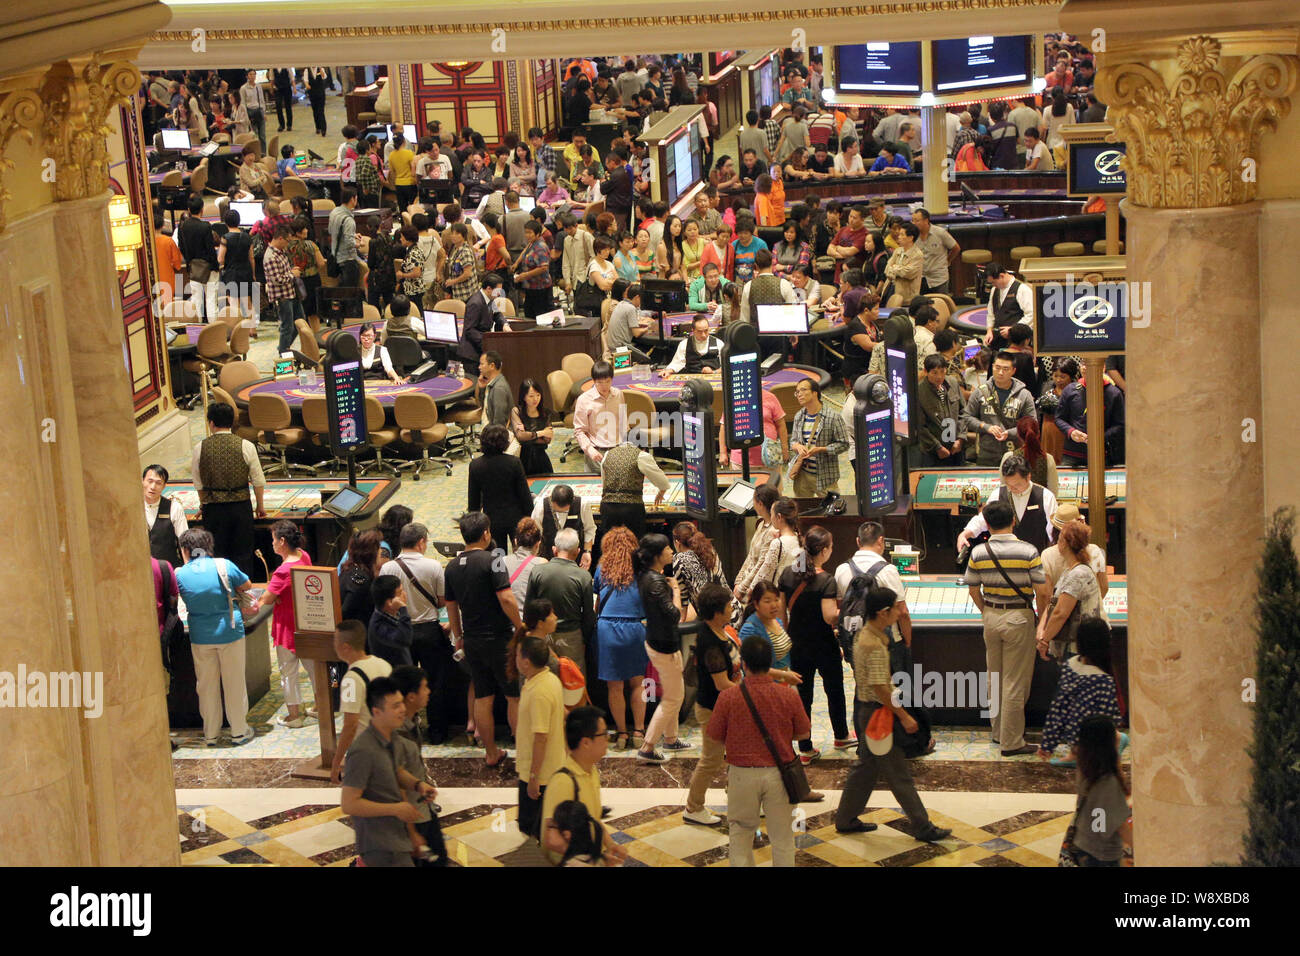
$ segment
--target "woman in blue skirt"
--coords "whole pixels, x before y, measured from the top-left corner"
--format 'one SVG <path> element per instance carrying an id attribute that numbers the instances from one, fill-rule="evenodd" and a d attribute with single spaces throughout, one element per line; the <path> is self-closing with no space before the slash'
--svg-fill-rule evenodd
<path id="1" fill-rule="evenodd" d="M 595 579 L 599 613 L 596 631 L 598 678 L 607 682 L 609 707 L 617 730 L 616 749 L 625 750 L 629 745 L 626 714 L 629 695 L 625 694 L 625 682 L 634 682 L 630 700 L 633 717 L 632 745 L 639 748 L 644 737 L 646 703 L 641 688 L 648 662 L 645 646 L 644 609 L 637 585 L 634 563 L 638 542 L 632 531 L 622 526 L 609 530 L 601 540 L 602 556 Z"/>

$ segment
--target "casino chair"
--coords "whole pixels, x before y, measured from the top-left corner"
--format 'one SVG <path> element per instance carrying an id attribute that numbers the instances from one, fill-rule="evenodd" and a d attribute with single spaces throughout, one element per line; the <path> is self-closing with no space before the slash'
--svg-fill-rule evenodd
<path id="1" fill-rule="evenodd" d="M 467 458 L 471 457 L 477 444 L 475 427 L 481 423 L 484 410 L 476 398 L 472 398 L 450 405 L 444 411 L 443 421 L 458 426 L 459 432 L 454 437 L 460 437 L 460 442 L 456 445 L 448 445 L 446 454 L 451 457 L 463 456 Z"/>
<path id="2" fill-rule="evenodd" d="M 788 425 L 793 423 L 794 416 L 800 407 L 795 396 L 795 392 L 798 382 L 782 382 L 772 386 L 769 390 L 780 404 L 785 416 Z"/>
<path id="3" fill-rule="evenodd" d="M 823 303 L 828 300 L 838 292 L 837 286 L 826 283 L 819 283 L 820 297 L 819 301 Z"/>
<path id="4" fill-rule="evenodd" d="M 971 294 L 979 301 L 984 301 L 986 297 L 986 279 L 984 267 L 993 259 L 992 251 L 985 249 L 964 249 L 961 253 L 961 262 L 974 267 L 975 284 L 963 291 Z"/>
<path id="5" fill-rule="evenodd" d="M 399 431 L 396 427 L 386 426 L 384 407 L 377 397 L 369 395 L 365 398 L 366 424 L 370 444 L 375 454 L 375 460 L 366 464 L 360 473 L 367 474 L 379 472 L 398 477 L 398 470 L 396 466 L 383 461 L 382 449 L 398 440 Z"/>
<path id="6" fill-rule="evenodd" d="M 315 336 L 305 319 L 295 319 L 295 326 L 299 339 L 299 348 L 291 351 L 299 368 L 312 368 L 318 370 L 322 369 L 322 355 Z"/>
<path id="7" fill-rule="evenodd" d="M 231 142 L 231 134 L 224 132 L 219 132 L 211 136 L 211 141 L 228 146 Z"/>
<path id="8" fill-rule="evenodd" d="M 1092 247 L 1093 254 L 1102 255 L 1106 255 L 1106 242 L 1104 238 L 1093 242 Z M 1118 254 L 1123 255 L 1125 251 L 1124 241 L 1120 240 L 1118 244 Z"/>
<path id="9" fill-rule="evenodd" d="M 228 348 L 229 327 L 222 323 L 213 323 L 204 327 L 199 336 L 196 348 L 196 358 L 182 362 L 184 369 L 200 375 L 202 390 L 202 402 L 205 408 L 208 406 L 209 372 L 219 372 L 224 365 L 237 358 Z"/>
<path id="10" fill-rule="evenodd" d="M 234 396 L 245 386 L 265 377 L 253 362 L 242 360 L 227 362 L 220 370 L 218 377 L 218 386 Z"/>
<path id="11" fill-rule="evenodd" d="M 445 298 L 436 302 L 432 311 L 448 312 L 453 314 L 458 318 L 463 320 L 465 315 L 465 302 L 461 300 L 453 298 Z"/>
<path id="12" fill-rule="evenodd" d="M 567 428 L 573 429 L 573 379 L 564 368 L 549 372 L 546 380 L 550 398 L 550 405 L 556 416 L 562 416 L 560 421 L 555 423 Z M 580 449 L 575 436 L 571 435 L 560 453 L 560 461 L 564 462 L 569 454 Z M 564 362 L 572 356 L 566 356 Z"/>
<path id="13" fill-rule="evenodd" d="M 594 358 L 586 353 L 569 353 L 561 358 L 561 369 L 570 377 L 570 385 L 587 380 L 591 377 L 591 369 L 595 362 Z M 552 405 L 558 410 L 565 405 Z"/>
<path id="14" fill-rule="evenodd" d="M 829 336 L 815 339 L 818 348 L 834 360 L 827 364 L 836 368 L 843 364 L 844 356 L 842 350 L 836 348 L 836 344 L 841 343 L 841 338 Z M 830 328 L 830 320 L 823 316 L 810 324 L 810 332 L 818 332 Z"/>
<path id="15" fill-rule="evenodd" d="M 259 439 L 259 433 L 250 426 L 247 411 L 240 408 L 231 394 L 220 386 L 214 386 L 211 391 L 212 399 L 217 402 L 228 405 L 235 411 L 235 419 L 233 433 L 256 444 Z"/>
<path id="16" fill-rule="evenodd" d="M 1085 254 L 1086 248 L 1083 243 L 1079 242 L 1066 241 L 1054 243 L 1052 251 L 1054 257 L 1070 257 L 1081 256 Z"/>
<path id="17" fill-rule="evenodd" d="M 519 316 L 514 302 L 509 296 L 501 298 L 501 311 L 503 316 L 507 318 L 514 318 Z"/>
<path id="18" fill-rule="evenodd" d="M 250 349 L 250 330 L 242 324 L 232 329 L 229 341 L 229 350 L 241 360 L 246 359 Z"/>
<path id="19" fill-rule="evenodd" d="M 292 415 L 289 405 L 282 395 L 265 392 L 250 395 L 248 409 L 250 426 L 258 432 L 259 443 L 270 448 L 269 464 L 263 467 L 264 475 L 281 474 L 291 478 L 295 472 L 315 475 L 315 469 L 310 466 L 287 462 L 287 452 L 288 446 L 305 444 L 307 440 L 307 432 L 303 427 L 292 426 Z"/>
<path id="20" fill-rule="evenodd" d="M 360 323 L 373 323 L 381 321 L 381 316 L 377 307 L 368 302 L 362 302 L 363 313 Z M 345 322 L 345 325 L 350 323 Z"/>
<path id="21" fill-rule="evenodd" d="M 425 357 L 423 351 L 416 340 L 406 335 L 396 335 L 387 341 L 385 346 L 388 350 L 391 362 L 400 376 L 404 376 L 425 362 Z"/>
<path id="22" fill-rule="evenodd" d="M 206 189 L 208 177 L 209 178 L 208 157 L 204 157 L 195 169 L 191 172 L 190 181 L 190 189 L 193 194 L 203 195 Z"/>
<path id="23" fill-rule="evenodd" d="M 318 474 L 322 469 L 331 476 L 347 469 L 347 462 L 332 455 L 329 432 L 328 406 L 325 397 L 305 397 L 301 406 L 303 425 L 308 435 L 310 444 L 322 449 L 332 456 L 327 461 L 313 467 Z"/>
<path id="24" fill-rule="evenodd" d="M 435 463 L 441 464 L 449 476 L 453 469 L 451 460 L 441 455 L 429 456 L 430 446 L 436 446 L 445 451 L 448 432 L 447 426 L 438 421 L 438 412 L 436 403 L 430 395 L 422 393 L 396 395 L 394 412 L 401 439 L 417 446 L 421 452 L 421 458 L 401 463 L 398 467 L 399 472 L 411 468 L 414 480 L 419 480 L 424 469 Z"/>
<path id="25" fill-rule="evenodd" d="M 161 317 L 170 321 L 166 324 L 203 324 L 203 320 L 199 314 L 199 302 L 193 299 L 175 298 L 161 306 Z"/>
<path id="26" fill-rule="evenodd" d="M 950 317 L 957 309 L 955 302 L 948 294 L 928 292 L 924 294 L 932 300 L 932 304 L 939 314 L 940 322 L 940 328 L 946 328 Z"/>
<path id="27" fill-rule="evenodd" d="M 274 161 L 280 157 L 280 137 L 278 134 L 271 137 L 267 144 L 267 157 Z"/>
<path id="28" fill-rule="evenodd" d="M 895 309 L 903 306 L 904 304 L 902 295 L 898 293 L 893 293 L 884 304 L 886 308 Z"/>
<path id="29" fill-rule="evenodd" d="M 176 188 L 184 186 L 184 174 L 178 170 L 172 170 L 164 175 L 163 179 L 160 185 L 164 188 Z"/>
<path id="30" fill-rule="evenodd" d="M 659 420 L 653 399 L 643 392 L 627 388 L 623 394 L 630 430 L 634 422 L 639 420 L 654 424 Z M 680 467 L 681 461 L 655 453 L 657 449 L 668 449 L 673 435 L 671 426 L 651 424 L 646 430 L 646 445 L 655 459 L 676 467 Z"/>
<path id="31" fill-rule="evenodd" d="M 296 197 L 301 197 L 305 198 L 308 194 L 307 188 L 305 182 L 300 178 L 296 176 L 285 176 L 281 182 L 281 197 L 286 200 Z"/>
<path id="32" fill-rule="evenodd" d="M 322 212 L 328 212 L 333 210 L 336 204 L 332 199 L 326 198 L 321 199 L 313 199 L 311 202 L 313 215 Z"/>
<path id="33" fill-rule="evenodd" d="M 1042 251 L 1040 247 L 1036 246 L 1017 246 L 1010 250 L 1009 257 L 1016 265 L 1017 270 L 1020 261 L 1024 259 L 1042 257 Z"/>

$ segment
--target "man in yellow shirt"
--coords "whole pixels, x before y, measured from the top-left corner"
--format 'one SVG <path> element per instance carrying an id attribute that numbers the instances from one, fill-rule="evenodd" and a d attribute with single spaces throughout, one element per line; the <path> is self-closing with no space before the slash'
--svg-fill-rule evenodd
<path id="1" fill-rule="evenodd" d="M 572 135 L 570 144 L 564 148 L 562 155 L 568 167 L 571 182 L 576 176 L 576 171 L 585 165 L 580 155 L 580 149 L 587 144 L 587 138 L 584 132 L 580 130 L 575 130 Z M 592 164 L 600 166 L 600 158 L 598 150 L 592 145 Z"/>
<path id="2" fill-rule="evenodd" d="M 542 638 L 526 638 L 520 642 L 517 654 L 517 667 L 524 681 L 520 697 L 516 732 L 519 805 L 517 824 L 521 833 L 539 839 L 544 785 L 565 761 L 565 711 L 562 682 L 549 668 L 550 648 Z"/>
<path id="3" fill-rule="evenodd" d="M 598 764 L 608 749 L 607 727 L 600 710 L 589 705 L 570 711 L 565 721 L 565 742 L 569 752 L 561 768 L 551 776 L 545 789 L 540 819 L 543 827 L 549 826 L 558 805 L 571 799 L 584 803 L 593 820 L 600 820 L 603 812 Z M 612 840 L 606 831 L 603 854 L 609 863 L 620 862 L 627 858 L 627 850 Z M 546 849 L 546 856 L 552 863 L 559 864 L 560 855 Z"/>
<path id="4" fill-rule="evenodd" d="M 406 211 L 417 199 L 417 186 L 414 172 L 415 154 L 407 145 L 402 133 L 393 133 L 393 148 L 388 158 L 389 181 L 393 183 L 401 211 Z"/>

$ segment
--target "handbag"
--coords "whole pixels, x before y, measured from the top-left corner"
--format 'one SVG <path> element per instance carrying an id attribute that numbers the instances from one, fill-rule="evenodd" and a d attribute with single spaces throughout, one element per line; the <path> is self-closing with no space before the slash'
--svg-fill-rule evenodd
<path id="1" fill-rule="evenodd" d="M 789 761 L 782 762 L 774 743 L 767 730 L 752 699 L 747 685 L 742 680 L 740 689 L 769 752 L 774 760 L 789 800 L 793 804 L 808 802 L 812 794 L 802 763 L 798 755 L 793 755 Z"/>
<path id="2" fill-rule="evenodd" d="M 783 451 L 779 439 L 765 437 L 762 445 L 761 456 L 762 464 L 769 467 L 779 467 L 784 464 Z"/>
<path id="3" fill-rule="evenodd" d="M 219 558 L 213 558 L 220 582 L 225 593 L 230 614 L 230 622 L 233 629 L 236 625 L 235 611 L 236 605 L 243 621 L 247 622 L 256 616 L 259 602 L 253 601 L 251 602 L 240 593 L 234 592 L 229 584 L 226 568 L 225 559 Z"/>
<path id="4" fill-rule="evenodd" d="M 1074 842 L 1077 829 L 1079 815 L 1083 806 L 1084 798 L 1080 797 L 1075 814 L 1065 834 L 1058 856 L 1058 867 L 1080 867 L 1078 855 L 1079 851 Z"/>
<path id="5" fill-rule="evenodd" d="M 208 281 L 212 273 L 212 268 L 208 260 L 200 258 L 195 258 L 190 261 L 189 266 L 190 280 L 204 286 Z"/>
<path id="6" fill-rule="evenodd" d="M 1064 661 L 1070 649 L 1076 646 L 1078 628 L 1081 620 L 1081 606 L 1076 600 L 1076 605 L 1057 633 L 1050 641 L 1050 656 L 1057 661 Z M 1054 594 L 1051 599 L 1046 613 L 1049 620 L 1057 607 L 1059 595 Z"/>

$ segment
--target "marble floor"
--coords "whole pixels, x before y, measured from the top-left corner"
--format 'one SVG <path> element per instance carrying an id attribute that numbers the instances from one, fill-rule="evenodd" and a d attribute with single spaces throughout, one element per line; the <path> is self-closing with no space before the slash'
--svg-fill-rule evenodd
<path id="1" fill-rule="evenodd" d="M 841 835 L 834 830 L 833 815 L 840 793 L 828 791 L 826 802 L 799 807 L 789 825 L 796 827 L 796 863 L 800 866 L 1054 866 L 1075 799 L 1070 795 L 920 791 L 933 822 L 953 830 L 952 837 L 933 845 L 913 840 L 907 819 L 880 793 L 862 817 L 880 826 L 873 834 Z M 184 865 L 347 866 L 355 857 L 355 833 L 338 806 L 338 788 L 314 789 L 177 789 L 178 836 Z M 630 866 L 727 866 L 726 823 L 711 829 L 682 821 L 684 792 L 653 788 L 606 788 L 602 794 L 611 811 L 605 822 L 615 840 L 628 849 Z M 522 837 L 516 826 L 516 793 L 513 787 L 477 788 L 450 787 L 439 790 L 440 819 L 452 866 L 523 866 Z M 771 865 L 770 843 L 765 835 L 755 841 L 758 865 Z M 706 801 L 716 812 L 725 812 L 725 790 L 710 790 Z"/>

